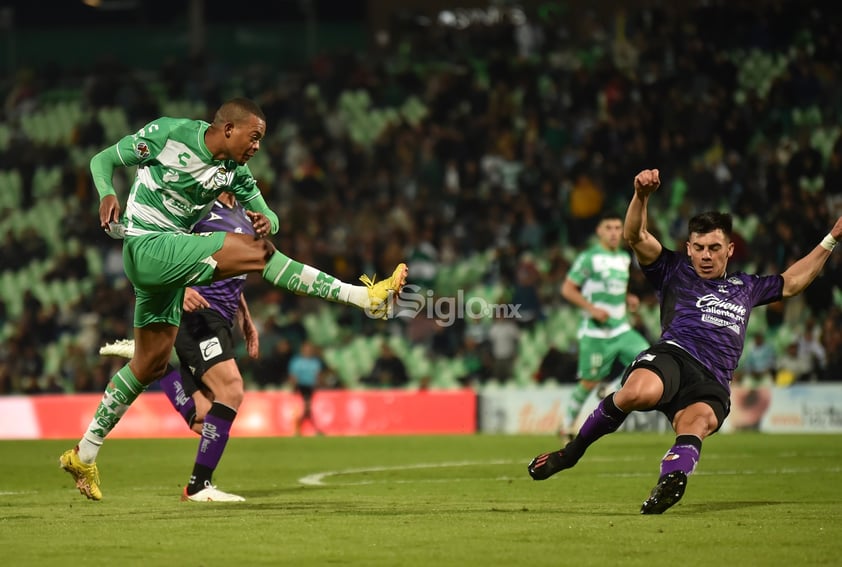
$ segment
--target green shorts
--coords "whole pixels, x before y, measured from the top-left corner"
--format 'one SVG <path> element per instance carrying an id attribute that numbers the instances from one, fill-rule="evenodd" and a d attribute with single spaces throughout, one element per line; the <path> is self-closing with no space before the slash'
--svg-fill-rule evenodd
<path id="1" fill-rule="evenodd" d="M 638 354 L 649 347 L 649 344 L 643 336 L 635 330 L 632 329 L 610 339 L 589 337 L 582 337 L 579 341 L 579 351 L 577 373 L 578 380 L 600 381 L 608 377 L 616 360 L 620 361 L 623 366 L 627 366 L 632 363 Z"/>
<path id="2" fill-rule="evenodd" d="M 129 237 L 124 240 L 123 249 L 124 269 L 135 290 L 136 297 L 134 319 L 134 327 L 144 327 L 153 323 L 168 323 L 176 326 L 180 324 L 184 291 L 185 286 L 208 284 L 212 281 L 217 262 L 211 257 L 222 248 L 226 233 L 222 232 L 192 234 L 176 233 L 160 233 Z"/>

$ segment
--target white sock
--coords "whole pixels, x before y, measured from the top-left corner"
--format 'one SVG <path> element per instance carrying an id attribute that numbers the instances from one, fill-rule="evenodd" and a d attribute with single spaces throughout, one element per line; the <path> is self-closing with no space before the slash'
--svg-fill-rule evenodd
<path id="1" fill-rule="evenodd" d="M 103 441 L 102 439 L 94 440 L 88 439 L 88 433 L 78 442 L 78 454 L 81 461 L 86 464 L 90 464 L 95 462 Z"/>

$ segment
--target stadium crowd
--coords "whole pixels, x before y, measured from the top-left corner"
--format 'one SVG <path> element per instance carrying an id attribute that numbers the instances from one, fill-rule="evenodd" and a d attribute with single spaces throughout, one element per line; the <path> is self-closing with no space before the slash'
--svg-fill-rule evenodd
<path id="1" fill-rule="evenodd" d="M 526 316 L 511 329 L 494 328 L 508 322 L 456 320 L 444 327 L 422 315 L 382 324 L 339 306 L 333 311 L 339 326 L 356 334 L 400 336 L 424 347 L 431 358 L 464 358 L 469 382 L 508 378 L 504 370 L 518 364 L 517 338 L 563 305 L 559 290 L 572 257 L 586 245 L 603 210 L 624 211 L 632 192 L 632 176 L 643 167 L 659 167 L 665 186 L 651 217 L 664 244 L 682 245 L 688 217 L 705 209 L 730 210 L 736 217 L 734 268 L 776 273 L 815 246 L 842 209 L 842 107 L 840 25 L 839 8 L 783 1 L 758 9 L 723 1 L 695 1 L 632 13 L 586 13 L 572 22 L 561 11 L 530 15 L 525 22 L 457 27 L 404 19 L 367 52 L 325 52 L 290 68 L 252 67 L 233 86 L 224 79 L 237 73 L 224 62 L 199 57 L 172 62 L 157 72 L 128 68 L 109 58 L 86 70 L 22 69 L 3 89 L 0 172 L 18 171 L 22 180 L 19 200 L 0 207 L 2 271 L 19 272 L 35 261 L 49 264 L 39 275 L 45 282 L 90 279 L 90 287 L 64 301 L 46 302 L 29 288 L 12 310 L 7 290 L 0 304 L 0 394 L 48 391 L 100 391 L 119 362 L 98 356 L 99 345 L 131 335 L 131 292 L 123 277 L 119 243 L 109 240 L 98 227 L 97 200 L 85 159 L 75 159 L 79 151 L 102 147 L 165 112 L 165 101 L 180 101 L 206 111 L 234 93 L 255 98 L 267 115 L 268 131 L 253 169 L 269 204 L 282 220 L 275 244 L 292 257 L 353 282 L 360 273 L 385 274 L 403 258 L 410 264 L 410 283 L 434 293 L 446 270 L 480 254 L 489 254 L 477 281 L 500 292 L 491 301 L 520 304 Z M 842 261 L 836 253 L 823 274 L 798 300 L 766 308 L 766 332 L 791 334 L 779 354 L 798 341 L 806 321 L 826 354 L 807 375 L 822 381 L 842 378 Z M 320 306 L 310 300 L 271 289 L 250 278 L 246 293 L 261 327 L 262 362 L 242 365 L 252 387 L 281 386 L 289 360 L 309 335 L 301 320 Z M 28 135 L 27 120 L 53 105 L 56 92 L 71 92 L 83 110 L 70 142 L 46 143 Z M 10 220 L 38 206 L 37 174 L 44 167 L 60 167 L 57 191 L 66 208 L 27 226 Z M 122 111 L 128 130 L 112 133 L 100 109 Z M 638 270 L 633 270 L 633 288 L 650 306 L 656 302 Z M 39 229 L 49 222 L 58 235 L 51 245 Z"/>

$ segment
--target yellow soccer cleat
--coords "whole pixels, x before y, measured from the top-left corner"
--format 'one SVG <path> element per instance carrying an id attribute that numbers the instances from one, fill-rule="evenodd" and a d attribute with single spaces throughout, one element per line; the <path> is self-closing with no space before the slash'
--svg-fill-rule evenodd
<path id="1" fill-rule="evenodd" d="M 379 319 L 387 319 L 392 315 L 394 306 L 394 301 L 397 295 L 405 284 L 408 271 L 406 264 L 400 263 L 395 269 L 390 278 L 375 283 L 374 278 L 370 278 L 366 275 L 361 276 L 360 280 L 367 286 L 370 305 L 365 311 L 371 317 Z"/>
<path id="2" fill-rule="evenodd" d="M 89 499 L 98 501 L 102 499 L 102 494 L 99 487 L 100 479 L 96 463 L 86 464 L 81 461 L 78 455 L 78 449 L 74 448 L 64 452 L 60 457 L 59 461 L 61 468 L 68 472 L 76 481 L 76 486 L 82 494 Z"/>

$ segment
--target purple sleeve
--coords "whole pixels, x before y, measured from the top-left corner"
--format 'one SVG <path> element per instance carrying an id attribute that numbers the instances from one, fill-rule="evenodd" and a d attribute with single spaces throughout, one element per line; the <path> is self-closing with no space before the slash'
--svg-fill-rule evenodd
<path id="1" fill-rule="evenodd" d="M 753 306 L 765 305 L 782 299 L 783 295 L 783 277 L 779 275 L 764 276 L 752 275 L 747 277 L 750 281 L 751 297 Z"/>
<path id="2" fill-rule="evenodd" d="M 657 291 L 661 291 L 666 281 L 670 279 L 675 272 L 682 264 L 685 260 L 675 252 L 663 247 L 660 254 L 652 264 L 640 265 L 644 275 Z"/>

